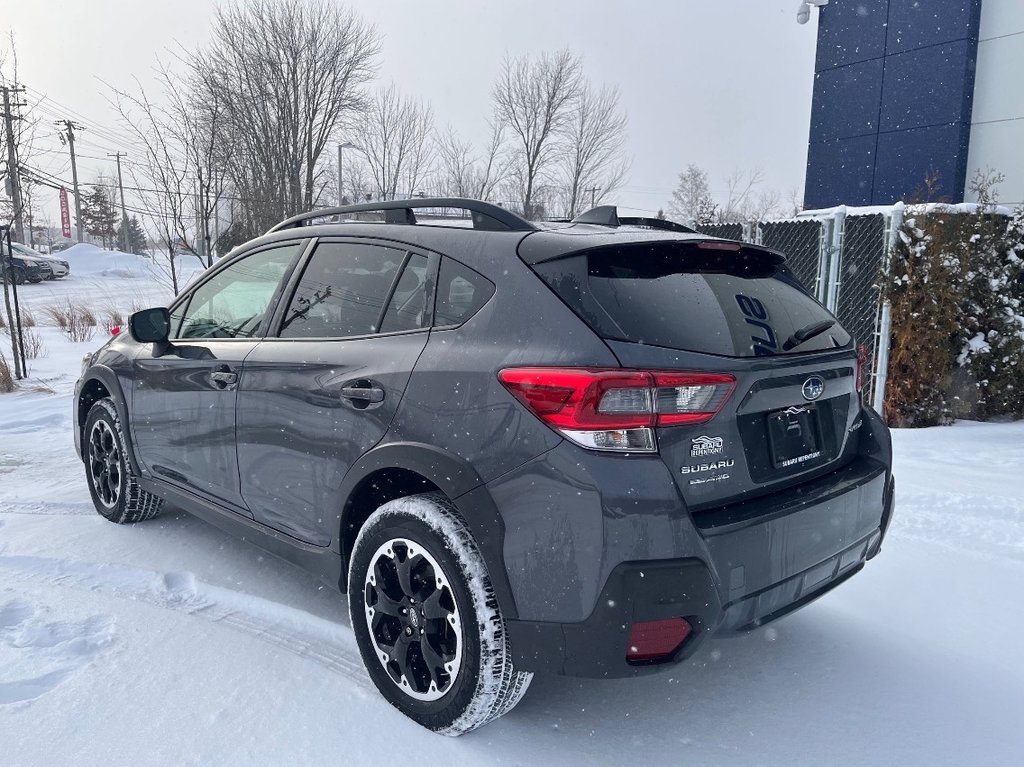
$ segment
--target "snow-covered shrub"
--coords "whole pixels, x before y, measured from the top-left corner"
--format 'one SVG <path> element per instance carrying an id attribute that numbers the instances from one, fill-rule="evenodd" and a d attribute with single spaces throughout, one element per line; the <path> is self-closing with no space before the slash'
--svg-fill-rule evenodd
<path id="1" fill-rule="evenodd" d="M 52 323 L 61 329 L 66 331 L 68 322 L 68 312 L 69 302 L 65 303 L 56 303 L 45 305 L 42 309 L 43 313 L 50 319 Z"/>
<path id="2" fill-rule="evenodd" d="M 1011 218 L 993 211 L 991 177 L 978 176 L 973 187 L 980 203 L 973 213 L 943 207 L 909 208 L 881 290 L 892 305 L 892 340 L 885 410 L 890 423 L 899 426 L 926 426 L 951 422 L 955 418 L 990 419 L 1000 417 L 1024 418 L 1024 211 Z"/>
<path id="3" fill-rule="evenodd" d="M 1004 217 L 971 216 L 961 304 L 962 321 L 953 379 L 955 395 L 953 413 L 959 417 L 986 419 L 1003 417 L 1024 418 L 1024 260 L 1024 210 L 1019 210 L 1008 222 Z"/>
<path id="4" fill-rule="evenodd" d="M 892 305 L 892 333 L 885 408 L 888 423 L 897 426 L 927 426 L 951 422 L 952 409 L 947 392 L 950 385 L 958 327 L 956 262 L 947 257 L 946 229 L 923 216 L 910 215 L 904 221 L 898 242 L 891 255 L 888 276 L 882 282 L 882 294 Z"/>
<path id="5" fill-rule="evenodd" d="M 0 393 L 9 393 L 14 391 L 16 387 L 12 372 L 6 359 L 2 352 L 0 352 Z"/>
<path id="6" fill-rule="evenodd" d="M 37 359 L 46 355 L 46 350 L 41 336 L 34 330 L 30 328 L 24 328 L 22 335 L 22 341 L 25 357 L 29 359 Z"/>
<path id="7" fill-rule="evenodd" d="M 125 320 L 123 314 L 119 309 L 113 307 L 109 307 L 103 312 L 101 325 L 108 336 L 111 333 L 114 327 L 125 327 Z"/>

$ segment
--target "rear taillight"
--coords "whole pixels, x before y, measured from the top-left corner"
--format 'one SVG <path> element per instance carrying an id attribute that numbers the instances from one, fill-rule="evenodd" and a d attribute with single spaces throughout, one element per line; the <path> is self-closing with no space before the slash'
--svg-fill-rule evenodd
<path id="1" fill-rule="evenodd" d="M 660 426 L 704 423 L 718 413 L 735 385 L 735 377 L 722 374 L 666 372 L 627 370 L 600 370 L 580 368 L 512 368 L 500 371 L 499 378 L 506 388 L 544 422 L 578 444 L 593 449 L 650 452 L 657 451 L 653 429 Z"/>

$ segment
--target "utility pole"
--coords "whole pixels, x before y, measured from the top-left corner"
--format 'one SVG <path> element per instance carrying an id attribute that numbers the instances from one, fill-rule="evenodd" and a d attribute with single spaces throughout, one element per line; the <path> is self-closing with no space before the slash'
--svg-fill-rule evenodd
<path id="1" fill-rule="evenodd" d="M 70 150 L 73 187 L 73 192 L 75 200 L 76 226 L 77 242 L 83 243 L 82 228 L 82 221 L 81 198 L 79 191 L 77 168 L 74 144 L 75 130 L 84 130 L 83 126 L 77 124 L 70 120 L 63 120 L 54 123 L 59 126 L 63 126 L 65 132 L 59 133 L 62 143 L 66 141 Z"/>
<path id="2" fill-rule="evenodd" d="M 121 165 L 121 157 L 126 156 L 122 151 L 115 153 L 108 153 L 107 156 L 116 158 L 118 174 L 118 183 L 120 195 L 120 203 L 122 216 L 121 235 L 121 251 L 126 253 L 128 249 L 127 234 L 127 223 Z"/>
<path id="3" fill-rule="evenodd" d="M 16 238 L 20 243 L 25 243 L 20 179 L 13 126 L 14 117 L 11 110 L 16 106 L 23 106 L 24 102 L 11 102 L 11 94 L 25 91 L 23 87 L 15 87 L 2 86 L 3 95 L 4 113 L 3 117 L 5 125 L 8 148 L 8 171 L 11 181 L 11 193 L 14 210 L 14 221 Z"/>
<path id="4" fill-rule="evenodd" d="M 601 190 L 596 185 L 582 191 L 589 192 L 591 196 L 591 208 L 594 208 L 596 205 L 596 194 Z"/>

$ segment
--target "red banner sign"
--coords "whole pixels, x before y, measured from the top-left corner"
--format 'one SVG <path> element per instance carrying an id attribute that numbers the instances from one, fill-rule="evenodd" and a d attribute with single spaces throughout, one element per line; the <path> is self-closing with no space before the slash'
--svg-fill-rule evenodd
<path id="1" fill-rule="evenodd" d="M 71 227 L 69 210 L 68 197 L 66 190 L 62 187 L 59 192 L 59 197 L 61 217 L 62 231 L 63 238 L 71 238 Z"/>

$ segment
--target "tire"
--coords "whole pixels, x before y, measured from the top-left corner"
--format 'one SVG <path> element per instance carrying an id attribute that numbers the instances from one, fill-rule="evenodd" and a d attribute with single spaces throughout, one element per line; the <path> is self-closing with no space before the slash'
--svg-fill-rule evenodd
<path id="1" fill-rule="evenodd" d="M 94 505 L 98 513 L 106 519 L 117 524 L 129 524 L 143 521 L 156 517 L 161 510 L 163 499 L 142 489 L 127 457 L 122 427 L 114 404 L 108 397 L 94 403 L 89 412 L 86 422 L 83 439 L 84 459 L 87 482 Z"/>
<path id="2" fill-rule="evenodd" d="M 20 285 L 25 282 L 25 275 L 23 270 L 17 267 L 9 267 L 4 274 L 4 281 L 10 284 Z"/>
<path id="3" fill-rule="evenodd" d="M 349 569 L 349 607 L 351 622 L 365 667 L 381 694 L 397 709 L 427 729 L 449 736 L 458 736 L 493 721 L 511 710 L 525 694 L 533 675 L 515 670 L 502 616 L 479 549 L 454 506 L 441 494 L 425 494 L 393 500 L 376 509 L 359 532 L 354 546 Z M 433 653 L 433 672 L 426 657 Z"/>

